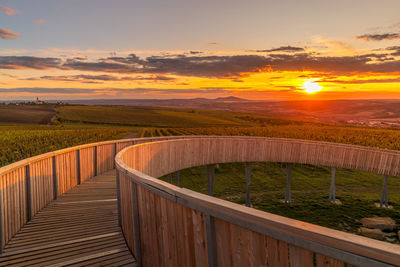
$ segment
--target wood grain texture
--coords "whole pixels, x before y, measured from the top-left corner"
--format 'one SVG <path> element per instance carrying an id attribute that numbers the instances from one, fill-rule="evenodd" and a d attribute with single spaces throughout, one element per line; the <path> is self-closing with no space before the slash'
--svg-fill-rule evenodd
<path id="1" fill-rule="evenodd" d="M 84 148 L 80 150 L 81 176 L 81 181 L 82 183 L 88 179 L 94 177 L 95 173 L 94 166 L 94 148 L 92 147 L 87 147 L 89 148 Z"/>
<path id="2" fill-rule="evenodd" d="M 97 162 L 98 166 L 97 166 L 99 175 L 100 174 L 111 170 L 114 168 L 114 160 L 115 150 L 114 152 L 115 147 L 114 144 L 106 144 L 102 145 L 97 146 Z"/>
<path id="3" fill-rule="evenodd" d="M 319 267 L 344 267 L 345 263 L 341 261 L 328 257 L 324 255 L 318 254 L 316 254 L 316 266 Z"/>
<path id="4" fill-rule="evenodd" d="M 312 267 L 314 266 L 313 257 L 313 252 L 293 245 L 289 245 L 289 257 L 290 267 Z"/>
<path id="5" fill-rule="evenodd" d="M 52 162 L 51 158 L 45 159 L 30 164 L 30 171 L 32 204 L 32 211 L 33 215 L 34 215 L 43 208 L 53 199 L 53 195 Z"/>
<path id="6" fill-rule="evenodd" d="M 120 175 L 120 187 L 121 209 L 121 218 L 123 218 L 121 221 L 121 227 L 125 237 L 128 246 L 133 253 L 134 251 L 134 238 L 133 234 L 134 228 L 133 229 L 132 207 L 131 194 L 130 183 L 131 183 L 129 178 L 123 175 Z"/>
<path id="7" fill-rule="evenodd" d="M 25 168 L 18 168 L 4 175 L 0 176 L 1 180 L 1 195 L 2 199 L 1 203 L 2 207 L 2 223 L 3 231 L 2 244 L 5 245 L 8 240 L 17 233 L 18 230 L 27 222 L 27 218 L 26 183 L 26 175 Z"/>

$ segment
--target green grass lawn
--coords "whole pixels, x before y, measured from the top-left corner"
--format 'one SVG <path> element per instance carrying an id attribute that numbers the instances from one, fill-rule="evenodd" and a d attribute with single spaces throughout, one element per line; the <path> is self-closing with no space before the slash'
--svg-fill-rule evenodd
<path id="1" fill-rule="evenodd" d="M 374 203 L 379 202 L 383 180 L 383 176 L 364 172 L 342 169 L 337 169 L 336 180 L 336 197 L 341 201 L 342 205 L 330 204 L 328 200 L 331 172 L 330 168 L 318 166 L 295 164 L 293 166 L 291 183 L 292 203 L 288 204 L 283 204 L 286 182 L 286 164 L 274 163 L 254 163 L 252 168 L 251 193 L 251 202 L 254 208 L 280 215 L 335 229 L 356 233 L 361 224 L 359 220 L 365 217 L 380 216 L 387 216 L 393 218 L 400 225 L 400 178 L 390 176 L 388 185 L 389 193 L 389 201 L 394 209 L 385 209 L 377 208 Z M 245 163 L 231 163 L 229 164 L 218 164 L 215 172 L 214 196 L 240 204 L 244 204 L 246 191 L 245 168 Z M 180 186 L 207 194 L 207 181 L 206 166 L 180 170 Z M 162 177 L 166 182 L 168 177 Z"/>

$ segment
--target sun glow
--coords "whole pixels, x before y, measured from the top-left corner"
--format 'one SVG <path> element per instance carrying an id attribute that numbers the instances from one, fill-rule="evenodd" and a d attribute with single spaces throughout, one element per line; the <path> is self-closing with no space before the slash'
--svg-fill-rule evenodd
<path id="1" fill-rule="evenodd" d="M 322 90 L 323 87 L 321 86 L 317 83 L 313 81 L 304 81 L 302 89 L 307 93 L 312 94 Z"/>

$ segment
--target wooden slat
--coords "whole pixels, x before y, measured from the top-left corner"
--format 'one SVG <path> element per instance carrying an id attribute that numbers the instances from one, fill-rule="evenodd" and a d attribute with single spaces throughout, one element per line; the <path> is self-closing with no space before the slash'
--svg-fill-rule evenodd
<path id="1" fill-rule="evenodd" d="M 52 162 L 51 158 L 47 158 L 49 159 L 44 159 L 40 161 L 30 164 L 30 171 L 31 185 L 32 193 L 31 191 L 32 201 L 32 215 L 34 215 L 43 208 L 49 203 L 53 200 L 53 193 L 52 166 Z"/>
<path id="2" fill-rule="evenodd" d="M 290 267 L 295 267 L 312 266 L 314 265 L 313 260 L 313 252 L 293 245 L 289 245 L 289 257 Z"/>
<path id="3" fill-rule="evenodd" d="M 112 170 L 114 167 L 114 155 L 115 153 L 114 148 L 115 148 L 114 144 L 104 144 L 106 145 L 101 145 L 97 146 L 97 157 L 98 173 L 101 174 L 108 171 Z"/>
<path id="4" fill-rule="evenodd" d="M 344 267 L 345 263 L 341 261 L 328 257 L 324 255 L 318 254 L 316 254 L 316 266 L 319 267 Z"/>
<path id="5" fill-rule="evenodd" d="M 282 241 L 277 240 L 269 237 L 267 237 L 267 266 L 280 266 L 284 267 L 285 266 L 289 266 L 288 255 L 288 244 Z"/>

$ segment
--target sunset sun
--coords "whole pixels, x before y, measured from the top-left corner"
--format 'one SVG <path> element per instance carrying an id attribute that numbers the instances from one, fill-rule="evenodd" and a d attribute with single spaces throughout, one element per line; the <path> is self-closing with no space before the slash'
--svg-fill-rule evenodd
<path id="1" fill-rule="evenodd" d="M 306 93 L 311 94 L 321 91 L 323 87 L 318 84 L 318 83 L 311 81 L 305 81 L 302 88 Z"/>

